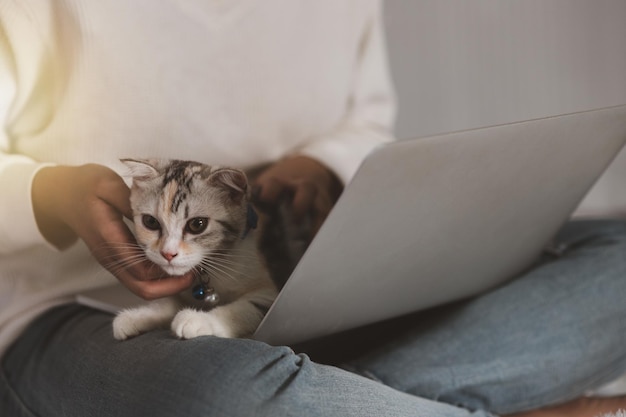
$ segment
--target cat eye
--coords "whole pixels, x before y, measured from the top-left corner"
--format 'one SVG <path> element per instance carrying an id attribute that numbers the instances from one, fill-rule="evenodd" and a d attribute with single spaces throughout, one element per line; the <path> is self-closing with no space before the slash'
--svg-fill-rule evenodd
<path id="1" fill-rule="evenodd" d="M 161 226 L 158 220 L 154 217 L 150 215 L 144 214 L 142 217 L 142 222 L 144 226 L 148 229 L 153 231 L 157 231 L 161 229 Z"/>
<path id="2" fill-rule="evenodd" d="M 189 220 L 186 224 L 185 228 L 185 232 L 193 234 L 199 234 L 205 231 L 209 223 L 209 219 L 204 217 L 198 217 Z"/>

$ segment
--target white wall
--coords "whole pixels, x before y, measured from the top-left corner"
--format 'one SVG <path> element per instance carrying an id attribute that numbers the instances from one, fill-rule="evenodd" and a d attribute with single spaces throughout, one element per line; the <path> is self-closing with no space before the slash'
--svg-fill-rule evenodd
<path id="1" fill-rule="evenodd" d="M 626 0 L 385 0 L 385 19 L 392 70 L 400 104 L 396 133 L 399 138 L 406 138 L 535 118 L 626 103 Z M 609 174 L 596 188 L 586 206 L 593 209 L 609 204 L 626 206 L 626 151 Z"/>

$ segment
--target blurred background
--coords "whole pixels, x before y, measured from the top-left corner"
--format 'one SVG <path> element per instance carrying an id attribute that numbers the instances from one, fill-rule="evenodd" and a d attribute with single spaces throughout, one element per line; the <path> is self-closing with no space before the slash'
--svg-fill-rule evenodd
<path id="1" fill-rule="evenodd" d="M 626 104 L 626 0 L 385 0 L 385 20 L 389 55 L 399 103 L 399 111 L 395 134 L 401 139 L 544 117 L 617 105 Z M 626 214 L 626 150 L 599 182 L 582 205 L 581 213 L 608 212 Z"/>

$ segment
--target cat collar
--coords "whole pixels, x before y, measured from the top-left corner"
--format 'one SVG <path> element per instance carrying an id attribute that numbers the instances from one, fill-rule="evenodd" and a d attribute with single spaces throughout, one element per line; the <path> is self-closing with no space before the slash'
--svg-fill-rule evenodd
<path id="1" fill-rule="evenodd" d="M 200 273 L 197 277 L 199 282 L 200 283 L 192 288 L 192 295 L 194 299 L 198 300 L 203 301 L 211 306 L 215 306 L 219 303 L 220 299 L 215 289 L 209 286 L 210 281 L 210 277 L 208 273 L 204 268 L 200 267 Z"/>

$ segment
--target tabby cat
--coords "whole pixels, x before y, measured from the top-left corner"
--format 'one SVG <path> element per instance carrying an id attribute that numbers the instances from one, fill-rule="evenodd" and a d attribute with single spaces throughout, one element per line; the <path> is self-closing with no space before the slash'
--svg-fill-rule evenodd
<path id="1" fill-rule="evenodd" d="M 146 160 L 124 159 L 123 163 L 130 168 L 133 181 L 130 200 L 134 218 L 135 233 L 138 245 L 133 254 L 140 259 L 148 259 L 163 269 L 168 275 L 177 276 L 193 271 L 198 282 L 194 288 L 174 296 L 152 301 L 146 305 L 121 311 L 113 321 L 114 338 L 123 340 L 155 328 L 170 327 L 177 337 L 187 339 L 203 335 L 213 335 L 221 337 L 250 337 L 277 295 L 277 290 L 259 253 L 253 230 L 256 226 L 256 214 L 250 203 L 247 177 L 242 171 L 231 168 L 212 166 L 190 161 L 170 160 Z"/>

